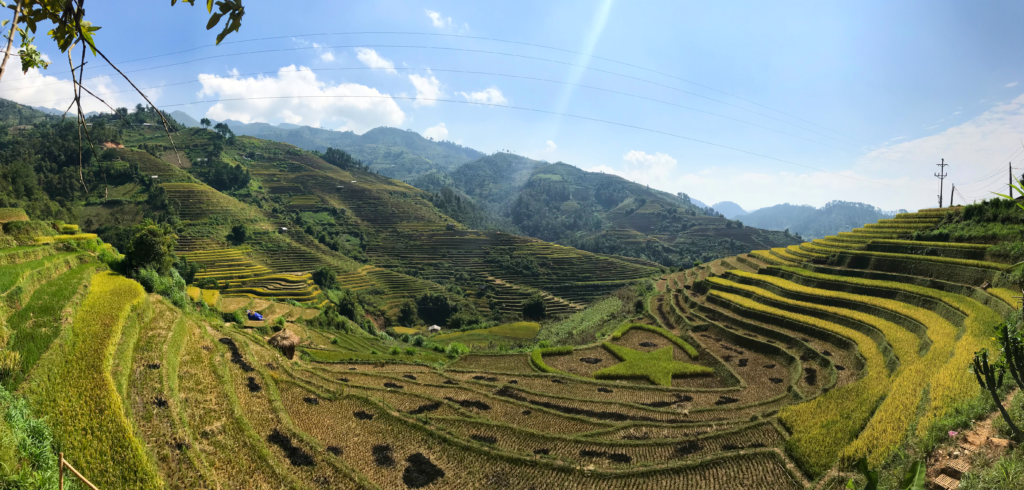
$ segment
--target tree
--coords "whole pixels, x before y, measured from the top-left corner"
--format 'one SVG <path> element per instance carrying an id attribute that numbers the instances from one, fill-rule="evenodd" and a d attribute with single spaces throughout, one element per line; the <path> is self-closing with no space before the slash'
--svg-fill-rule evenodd
<path id="1" fill-rule="evenodd" d="M 16 31 L 22 38 L 18 54 L 24 71 L 34 68 L 46 69 L 50 63 L 46 61 L 38 50 L 32 43 L 34 39 L 29 33 L 35 34 L 38 24 L 47 21 L 56 26 L 46 34 L 57 44 L 61 52 L 66 52 L 82 40 L 91 49 L 94 55 L 98 53 L 93 34 L 101 28 L 84 19 L 84 0 L 73 2 L 57 2 L 49 0 L 20 0 L 5 6 L 14 11 L 13 22 L 5 20 L 0 25 L 5 26 L 11 22 L 6 51 L 0 69 L 1 78 L 8 62 Z M 207 30 L 211 29 L 219 24 L 224 15 L 229 18 L 215 40 L 218 45 L 229 33 L 238 31 L 245 12 L 241 0 L 219 0 L 215 2 L 219 12 L 213 13 L 214 0 L 207 0 L 207 11 L 211 14 L 207 24 Z M 182 2 L 194 6 L 195 0 L 183 0 Z M 172 7 L 178 0 L 172 0 Z"/>
<path id="2" fill-rule="evenodd" d="M 455 311 L 457 307 L 446 294 L 434 292 L 422 294 L 416 301 L 419 317 L 423 319 L 426 323 L 442 325 L 447 325 L 448 320 Z"/>
<path id="3" fill-rule="evenodd" d="M 167 275 L 176 261 L 173 251 L 177 237 L 173 234 L 165 232 L 162 228 L 155 225 L 145 227 L 132 238 L 125 252 L 126 270 L 132 272 L 144 268 L 150 268 L 162 275 Z"/>
<path id="4" fill-rule="evenodd" d="M 245 243 L 250 237 L 250 231 L 245 224 L 240 224 L 233 226 L 231 233 L 231 239 L 235 242 L 239 244 Z"/>
<path id="5" fill-rule="evenodd" d="M 398 308 L 397 323 L 406 327 L 412 327 L 422 322 L 418 316 L 417 305 L 412 299 L 404 301 Z"/>
<path id="6" fill-rule="evenodd" d="M 210 119 L 204 117 L 200 120 L 200 124 L 204 129 L 208 129 L 211 125 L 211 123 Z"/>
<path id="7" fill-rule="evenodd" d="M 338 285 L 337 277 L 332 269 L 326 266 L 319 266 L 312 274 L 312 279 L 321 289 L 326 290 L 337 289 Z"/>
<path id="8" fill-rule="evenodd" d="M 227 138 L 234 135 L 233 131 L 230 128 L 226 123 L 221 122 L 214 125 L 214 130 L 223 137 Z"/>
<path id="9" fill-rule="evenodd" d="M 523 304 L 522 311 L 524 319 L 539 320 L 546 318 L 546 305 L 543 298 L 540 293 L 534 293 Z"/>
<path id="10" fill-rule="evenodd" d="M 331 147 L 329 147 L 325 153 L 321 155 L 322 159 L 326 162 L 339 168 L 348 170 L 350 168 L 363 169 L 364 165 L 358 160 L 348 153 L 342 150 Z"/>

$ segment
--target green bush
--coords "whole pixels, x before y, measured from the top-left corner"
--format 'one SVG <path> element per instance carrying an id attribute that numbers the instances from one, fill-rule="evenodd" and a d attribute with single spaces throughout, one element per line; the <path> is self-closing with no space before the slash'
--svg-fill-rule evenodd
<path id="1" fill-rule="evenodd" d="M 534 293 L 523 303 L 522 312 L 524 318 L 532 320 L 540 320 L 546 318 L 546 305 L 542 296 L 540 293 Z"/>
<path id="2" fill-rule="evenodd" d="M 338 285 L 337 277 L 333 270 L 326 266 L 321 266 L 312 272 L 312 279 L 321 289 L 326 290 L 337 289 Z"/>
<path id="3" fill-rule="evenodd" d="M 444 351 L 446 355 L 453 358 L 461 356 L 470 353 L 470 348 L 462 343 L 456 342 L 451 342 L 445 347 Z"/>

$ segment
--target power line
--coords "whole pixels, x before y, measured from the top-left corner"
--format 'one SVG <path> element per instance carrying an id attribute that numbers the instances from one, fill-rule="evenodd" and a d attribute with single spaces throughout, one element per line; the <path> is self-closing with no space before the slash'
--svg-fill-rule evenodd
<path id="1" fill-rule="evenodd" d="M 352 31 L 354 32 L 311 33 L 281 36 L 271 36 L 258 38 L 228 41 L 220 44 L 239 44 L 262 41 L 301 37 L 348 35 L 402 35 L 453 38 L 481 40 L 514 45 L 539 48 L 592 58 L 660 75 L 738 99 L 748 103 L 792 118 L 865 144 L 872 144 L 788 113 L 753 101 L 746 98 L 686 79 L 660 71 L 631 63 L 595 55 L 562 48 L 533 43 L 478 36 L 473 36 L 458 34 L 417 32 L 411 31 Z M 205 45 L 184 50 L 119 62 L 120 65 L 195 51 L 213 46 Z M 333 47 L 319 47 L 323 49 L 328 49 Z M 312 46 L 307 48 L 318 49 Z"/>
<path id="2" fill-rule="evenodd" d="M 225 98 L 208 101 L 202 101 L 172 104 L 164 104 L 163 107 L 178 107 L 204 103 L 213 103 L 258 100 L 313 98 L 335 98 L 415 100 L 495 107 L 573 118 L 628 128 L 653 133 L 730 150 L 775 161 L 855 180 L 881 185 L 902 188 L 910 187 L 870 180 L 826 170 L 763 154 L 730 146 L 698 139 L 655 129 L 591 117 L 538 109 L 508 105 L 450 99 L 379 95 L 310 95 L 306 96 L 276 96 Z"/>
<path id="3" fill-rule="evenodd" d="M 640 99 L 701 113 L 745 124 L 835 149 L 860 155 L 861 153 L 847 148 L 843 148 L 809 138 L 737 118 L 645 96 L 587 85 L 541 78 L 508 74 L 466 70 L 429 68 L 433 72 L 438 72 L 481 75 L 505 77 L 544 82 L 577 87 Z M 186 81 L 143 87 L 141 88 L 145 90 L 198 83 L 202 80 L 193 79 Z M 374 70 L 378 68 L 366 67 L 346 67 L 342 68 L 310 68 L 311 71 Z M 263 75 L 282 72 L 282 70 L 255 72 L 235 75 L 241 77 Z M 25 104 L 40 104 L 61 101 L 71 97 L 63 97 L 57 99 L 26 101 Z M 126 89 L 116 91 L 96 92 L 100 95 L 109 95 L 135 91 Z M 421 70 L 420 68 L 396 67 L 395 70 L 414 71 Z M 300 70 L 283 70 L 287 72 L 296 73 Z"/>
<path id="4" fill-rule="evenodd" d="M 125 73 L 136 73 L 177 66 L 213 59 L 248 55 L 295 51 L 313 49 L 333 49 L 367 47 L 375 48 L 420 49 L 454 51 L 498 55 L 552 63 L 608 74 L 653 85 L 700 98 L 725 105 L 769 119 L 801 129 L 844 144 L 849 144 L 839 139 L 788 121 L 721 100 L 650 80 L 608 70 L 600 69 L 574 63 L 511 53 L 483 50 L 434 46 L 399 45 L 359 44 L 357 45 L 344 45 L 312 47 L 281 48 L 220 55 L 216 55 L 151 67 L 125 71 Z M 0 90 L 0 92 L 23 89 L 24 86 Z M 59 85 L 56 83 L 39 86 Z M 33 77 L 24 77 L 20 80 L 25 80 Z M 14 81 L 0 81 L 1 84 Z M 98 76 L 87 80 L 95 80 Z"/>

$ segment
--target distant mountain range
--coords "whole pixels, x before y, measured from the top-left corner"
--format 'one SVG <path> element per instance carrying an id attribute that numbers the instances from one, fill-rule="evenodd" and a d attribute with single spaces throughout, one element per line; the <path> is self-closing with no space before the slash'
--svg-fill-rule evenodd
<path id="1" fill-rule="evenodd" d="M 820 208 L 808 205 L 781 204 L 756 210 L 742 217 L 741 221 L 747 225 L 772 230 L 788 230 L 793 233 L 801 235 L 808 240 L 833 235 L 843 231 L 849 231 L 880 219 L 889 218 L 907 210 L 885 211 L 868 204 L 835 200 Z"/>
<path id="2" fill-rule="evenodd" d="M 723 201 L 711 206 L 714 210 L 720 213 L 727 218 L 734 219 L 748 214 L 750 214 L 737 204 L 730 201 Z"/>
<path id="3" fill-rule="evenodd" d="M 479 228 L 494 227 L 552 241 L 558 241 L 589 250 L 600 248 L 579 241 L 585 239 L 609 244 L 608 230 L 621 229 L 644 235 L 688 230 L 692 227 L 720 227 L 727 220 L 739 220 L 751 227 L 777 231 L 787 230 L 811 238 L 830 235 L 893 215 L 866 204 L 835 201 L 821 208 L 784 204 L 748 212 L 732 201 L 722 201 L 711 207 L 683 193 L 676 195 L 652 189 L 609 174 L 587 172 L 571 165 L 534 160 L 510 153 L 498 153 L 491 155 L 447 141 L 435 141 L 410 130 L 386 127 L 375 128 L 361 135 L 284 123 L 276 125 L 225 120 L 236 134 L 293 144 L 307 150 L 325 151 L 330 147 L 341 149 L 351 154 L 380 175 L 405 181 L 423 190 L 438 193 L 447 188 L 455 200 L 434 203 L 440 206 L 458 206 L 444 210 L 454 217 L 460 215 L 467 225 Z M 184 126 L 198 126 L 198 121 L 180 110 L 170 114 Z M 672 252 L 667 255 L 699 259 L 700 255 L 695 245 L 678 254 Z M 673 212 L 702 219 L 689 221 L 667 217 Z M 764 239 L 765 246 L 779 242 L 774 239 Z M 762 242 L 750 239 L 751 246 Z M 620 250 L 608 253 L 630 253 Z M 656 223 L 655 216 L 665 223 Z"/>

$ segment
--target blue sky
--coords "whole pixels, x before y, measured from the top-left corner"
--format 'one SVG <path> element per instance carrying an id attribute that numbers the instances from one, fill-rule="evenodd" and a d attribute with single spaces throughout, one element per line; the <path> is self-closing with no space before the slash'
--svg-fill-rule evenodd
<path id="1" fill-rule="evenodd" d="M 819 205 L 834 199 L 868 202 L 886 209 L 933 207 L 937 200 L 936 162 L 947 159 L 946 202 L 950 183 L 958 183 L 957 202 L 982 198 L 1005 182 L 1008 161 L 1024 162 L 1024 84 L 1024 34 L 1018 24 L 1024 4 L 1005 2 L 775 2 L 535 1 L 308 1 L 288 3 L 249 0 L 242 29 L 215 48 L 204 9 L 147 2 L 91 4 L 86 15 L 103 28 L 96 37 L 100 46 L 163 110 L 182 110 L 196 117 L 305 124 L 360 132 L 382 125 L 406 128 L 489 152 L 510 150 L 523 155 L 617 174 L 671 192 L 685 192 L 708 203 L 731 199 L 748 210 L 784 202 Z M 0 97 L 64 110 L 70 90 L 66 61 L 41 31 L 35 43 L 56 63 L 42 74 L 8 74 L 0 84 Z M 133 105 L 141 99 L 99 59 L 88 59 L 86 86 L 117 105 Z M 89 102 L 86 110 L 103 110 L 99 103 Z"/>

